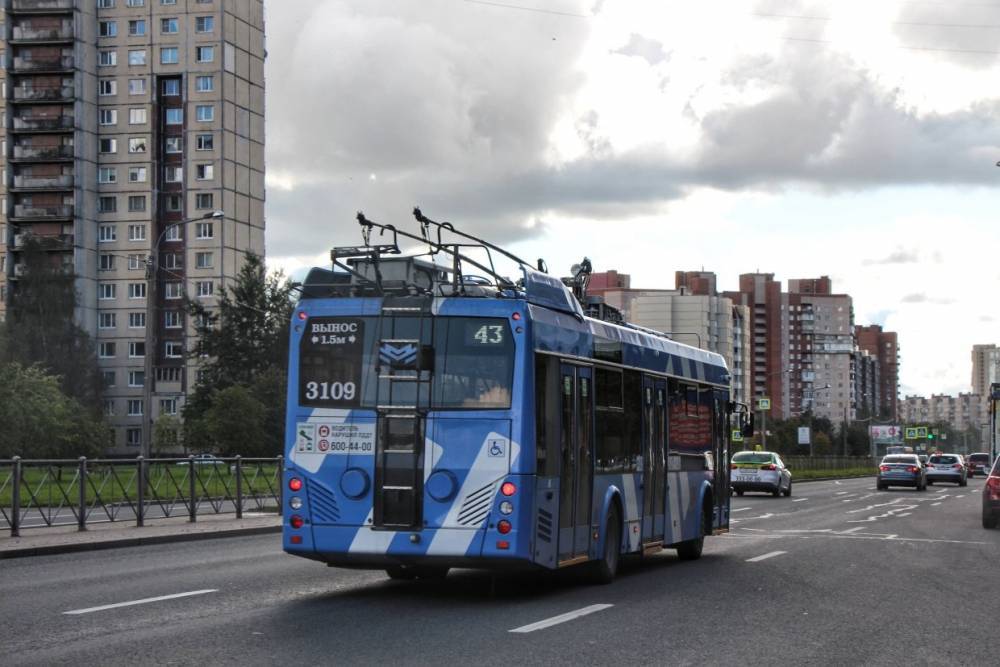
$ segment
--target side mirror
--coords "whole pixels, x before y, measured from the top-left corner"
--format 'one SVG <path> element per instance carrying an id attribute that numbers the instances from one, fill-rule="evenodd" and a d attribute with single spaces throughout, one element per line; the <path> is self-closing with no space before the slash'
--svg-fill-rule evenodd
<path id="1" fill-rule="evenodd" d="M 742 435 L 745 437 L 751 437 L 754 435 L 754 431 L 755 417 L 753 413 L 746 414 L 746 416 L 741 427 Z"/>

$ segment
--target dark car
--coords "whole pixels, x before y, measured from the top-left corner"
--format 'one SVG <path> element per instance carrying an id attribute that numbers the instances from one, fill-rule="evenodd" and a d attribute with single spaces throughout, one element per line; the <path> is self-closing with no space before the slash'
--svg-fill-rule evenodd
<path id="1" fill-rule="evenodd" d="M 952 482 L 964 487 L 967 483 L 967 471 L 963 457 L 957 454 L 936 454 L 929 457 L 926 472 L 926 479 L 928 484 L 941 481 Z"/>
<path id="2" fill-rule="evenodd" d="M 1000 516 L 1000 457 L 997 458 L 990 472 L 983 490 L 982 501 L 982 524 L 984 528 L 992 529 L 997 527 Z"/>
<path id="3" fill-rule="evenodd" d="M 880 463 L 877 478 L 877 490 L 886 489 L 890 486 L 913 486 L 919 491 L 925 491 L 927 485 L 926 470 L 916 455 L 912 454 L 885 455 Z"/>
<path id="4" fill-rule="evenodd" d="M 967 456 L 967 461 L 969 461 L 970 465 L 969 477 L 973 477 L 977 474 L 988 475 L 990 468 L 990 455 L 987 453 L 972 453 Z"/>

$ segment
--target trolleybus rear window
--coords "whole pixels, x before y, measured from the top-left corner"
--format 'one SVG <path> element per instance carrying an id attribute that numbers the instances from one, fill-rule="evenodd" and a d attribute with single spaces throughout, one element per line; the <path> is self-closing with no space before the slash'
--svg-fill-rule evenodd
<path id="1" fill-rule="evenodd" d="M 431 408 L 448 410 L 461 409 L 505 409 L 510 407 L 514 357 L 514 346 L 509 322 L 502 318 L 436 317 L 433 321 L 433 340 L 430 327 L 425 328 L 421 344 L 434 346 L 434 369 L 431 386 Z M 320 317 L 311 319 L 301 341 L 298 391 L 300 406 L 341 408 L 374 407 L 378 389 L 384 390 L 378 402 L 387 403 L 387 380 L 378 388 L 375 367 L 379 320 L 372 317 Z M 384 319 L 384 337 L 417 337 L 418 328 L 402 320 L 391 330 Z M 395 397 L 412 403 L 414 397 Z M 411 394 L 416 388 L 410 383 Z"/>

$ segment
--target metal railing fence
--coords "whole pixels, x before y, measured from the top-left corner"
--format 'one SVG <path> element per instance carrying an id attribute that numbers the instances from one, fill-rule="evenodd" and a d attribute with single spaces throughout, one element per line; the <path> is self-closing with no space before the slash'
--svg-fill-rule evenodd
<path id="1" fill-rule="evenodd" d="M 222 457 L 209 459 L 194 457 L 145 459 L 141 456 L 134 459 L 64 459 L 60 460 L 0 459 L 0 530 L 9 530 L 12 537 L 18 537 L 23 529 L 74 525 L 83 532 L 89 524 L 122 521 L 134 522 L 141 528 L 148 520 L 184 516 L 194 523 L 200 514 L 234 514 L 238 520 L 247 511 L 281 513 L 283 457 L 267 458 Z"/>
<path id="2" fill-rule="evenodd" d="M 783 456 L 782 459 L 790 470 L 815 470 L 835 472 L 863 468 L 871 469 L 874 475 L 878 463 L 878 459 L 866 456 Z"/>

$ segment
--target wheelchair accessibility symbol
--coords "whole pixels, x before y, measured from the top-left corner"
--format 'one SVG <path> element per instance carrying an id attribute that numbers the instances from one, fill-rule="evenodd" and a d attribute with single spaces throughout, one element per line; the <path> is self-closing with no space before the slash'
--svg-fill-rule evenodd
<path id="1" fill-rule="evenodd" d="M 498 439 L 492 439 L 488 441 L 488 453 L 490 457 L 504 457 L 506 452 L 505 451 L 504 440 Z"/>

